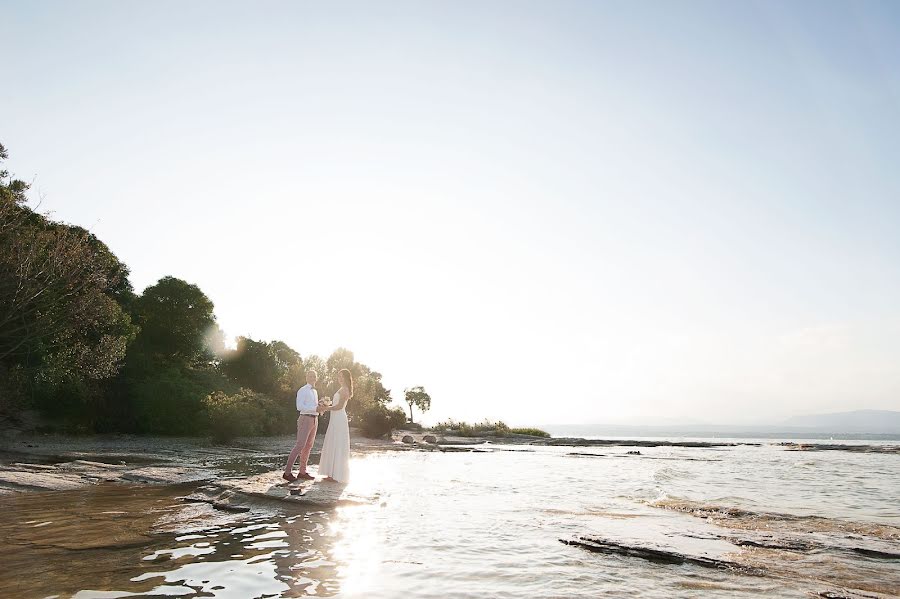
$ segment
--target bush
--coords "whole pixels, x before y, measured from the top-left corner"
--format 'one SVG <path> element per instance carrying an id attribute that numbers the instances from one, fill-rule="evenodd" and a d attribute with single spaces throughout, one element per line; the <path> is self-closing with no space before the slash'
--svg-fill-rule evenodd
<path id="1" fill-rule="evenodd" d="M 509 427 L 502 421 L 492 422 L 486 419 L 480 423 L 470 424 L 463 421 L 458 422 L 451 420 L 440 422 L 433 427 L 434 431 L 466 437 L 477 436 L 506 436 L 510 431 Z"/>
<path id="2" fill-rule="evenodd" d="M 296 423 L 292 413 L 286 418 L 280 402 L 274 400 L 266 395 L 242 388 L 237 394 L 228 395 L 220 391 L 209 395 L 203 401 L 209 429 L 214 442 L 219 443 L 228 442 L 239 436 L 271 435 L 291 431 Z"/>
<path id="3" fill-rule="evenodd" d="M 528 427 L 529 428 L 513 428 L 509 429 L 509 433 L 514 434 L 532 436 L 545 438 L 549 438 L 551 435 L 547 432 L 541 429 Z"/>
<path id="4" fill-rule="evenodd" d="M 134 410 L 136 431 L 143 433 L 177 435 L 196 435 L 203 425 L 203 401 L 210 389 L 196 379 L 191 371 L 172 366 L 140 378 L 128 380 L 128 394 Z"/>
<path id="5" fill-rule="evenodd" d="M 406 422 L 406 414 L 404 410 L 398 407 L 392 408 L 388 408 L 380 403 L 374 403 L 366 406 L 354 419 L 354 424 L 359 427 L 365 436 L 372 438 L 379 438 L 389 434 L 392 430 L 403 427 Z"/>

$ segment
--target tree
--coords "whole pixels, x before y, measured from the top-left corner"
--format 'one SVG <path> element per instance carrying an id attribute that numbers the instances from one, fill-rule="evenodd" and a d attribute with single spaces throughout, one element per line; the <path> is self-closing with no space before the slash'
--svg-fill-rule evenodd
<path id="1" fill-rule="evenodd" d="M 81 368 L 90 378 L 105 378 L 115 373 L 128 343 L 136 331 L 117 298 L 126 296 L 130 289 L 127 279 L 128 271 L 101 241 L 82 229 L 53 223 L 24 206 L 9 203 L 5 196 L 0 211 L 0 361 L 64 353 L 71 366 Z"/>
<path id="2" fill-rule="evenodd" d="M 213 356 L 207 341 L 208 334 L 216 325 L 212 302 L 197 286 L 167 275 L 148 288 L 134 302 L 136 316 L 141 329 L 135 343 L 136 349 L 153 359 L 188 366 L 201 362 L 210 362 Z"/>
<path id="3" fill-rule="evenodd" d="M 304 363 L 299 353 L 282 341 L 271 341 L 270 345 L 276 357 L 281 374 L 278 383 L 278 387 L 277 391 L 280 396 L 287 397 L 292 397 L 297 390 L 305 384 L 305 378 Z"/>
<path id="4" fill-rule="evenodd" d="M 18 381 L 14 394 L 40 387 L 40 395 L 50 403 L 49 408 L 60 413 L 52 403 L 58 399 L 60 385 L 68 385 L 65 395 L 77 405 L 89 398 L 96 398 L 100 391 L 92 382 L 107 379 L 119 370 L 128 345 L 137 331 L 123 305 L 131 292 L 127 269 L 104 244 L 86 230 L 52 221 L 27 206 L 27 183 L 12 178 L 7 170 L 0 170 L 0 376 Z M 0 144 L 0 161 L 7 158 L 6 149 Z M 2 400 L 9 401 L 11 392 L 7 389 Z"/>
<path id="5" fill-rule="evenodd" d="M 409 405 L 410 413 L 410 422 L 413 423 L 413 406 L 416 406 L 423 413 L 430 409 L 431 401 L 430 395 L 426 392 L 422 386 L 417 386 L 411 388 L 405 389 L 405 402 Z"/>
<path id="6" fill-rule="evenodd" d="M 298 382 L 302 361 L 299 354 L 282 341 L 276 341 L 269 343 L 258 341 L 239 336 L 235 351 L 226 353 L 221 363 L 221 369 L 227 376 L 240 385 L 258 392 L 273 395 L 289 392 Z"/>

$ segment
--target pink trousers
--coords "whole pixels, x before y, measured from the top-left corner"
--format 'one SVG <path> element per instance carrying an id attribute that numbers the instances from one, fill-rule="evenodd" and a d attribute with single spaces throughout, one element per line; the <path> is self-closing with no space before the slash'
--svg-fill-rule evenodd
<path id="1" fill-rule="evenodd" d="M 291 473 L 295 462 L 300 457 L 299 474 L 304 474 L 307 470 L 307 464 L 315 439 L 318 422 L 318 418 L 309 416 L 299 416 L 297 422 L 297 433 L 296 442 L 290 455 L 285 469 L 285 473 Z"/>

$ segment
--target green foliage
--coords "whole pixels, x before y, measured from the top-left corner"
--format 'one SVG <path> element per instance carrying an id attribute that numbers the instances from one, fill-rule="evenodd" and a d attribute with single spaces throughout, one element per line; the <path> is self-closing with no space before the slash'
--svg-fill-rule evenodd
<path id="1" fill-rule="evenodd" d="M 504 437 L 513 434 L 527 435 L 539 437 L 550 437 L 549 433 L 537 428 L 511 428 L 502 421 L 493 422 L 486 419 L 479 423 L 470 424 L 464 421 L 455 421 L 452 419 L 440 422 L 432 427 L 433 431 L 464 437 L 479 436 L 489 436 Z"/>
<path id="2" fill-rule="evenodd" d="M 202 362 L 210 362 L 214 357 L 207 339 L 208 335 L 216 330 L 213 304 L 197 286 L 173 277 L 165 277 L 146 289 L 143 294 L 134 301 L 134 308 L 141 331 L 135 342 L 135 349 L 159 361 L 189 366 Z"/>
<path id="3" fill-rule="evenodd" d="M 237 341 L 237 347 L 233 352 L 229 352 L 223 357 L 220 367 L 225 374 L 238 384 L 258 392 L 273 394 L 281 391 L 284 380 L 291 366 L 302 365 L 298 354 L 281 342 L 279 347 L 281 354 L 276 350 L 275 343 L 270 343 L 255 341 L 249 338 L 239 337 Z M 291 364 L 287 363 L 288 358 L 296 361 Z"/>
<path id="4" fill-rule="evenodd" d="M 28 185 L 12 178 L 6 169 L 0 172 L 0 364 L 3 370 L 16 373 L 17 380 L 13 393 L 0 398 L 0 410 L 8 410 L 38 396 L 41 400 L 59 393 L 61 399 L 72 400 L 84 392 L 80 400 L 87 402 L 97 394 L 95 382 L 110 378 L 118 372 L 127 349 L 137 330 L 121 303 L 127 301 L 131 291 L 127 269 L 101 241 L 83 229 L 53 222 L 26 206 Z M 0 144 L 0 161 L 8 156 L 5 148 Z"/>
<path id="5" fill-rule="evenodd" d="M 510 428 L 509 431 L 510 434 L 524 435 L 537 437 L 548 438 L 552 435 L 549 433 L 541 429 L 530 427 L 524 428 Z"/>
<path id="6" fill-rule="evenodd" d="M 403 427 L 406 420 L 406 416 L 404 410 L 398 407 L 389 408 L 382 404 L 377 403 L 366 406 L 359 415 L 358 422 L 354 419 L 354 423 L 358 426 L 365 436 L 372 438 L 381 438 L 388 434 L 393 430 Z"/>
<path id="7" fill-rule="evenodd" d="M 26 194 L 30 185 L 24 181 L 12 178 L 10 172 L 4 169 L 0 169 L 0 203 L 7 204 L 24 204 L 27 200 Z M 0 161 L 8 160 L 8 152 L 4 146 L 0 143 Z"/>
<path id="8" fill-rule="evenodd" d="M 323 395 L 334 396 L 339 387 L 337 374 L 341 368 L 348 368 L 354 380 L 354 394 L 346 409 L 353 426 L 363 431 L 367 436 L 380 437 L 396 427 L 394 423 L 396 419 L 394 409 L 386 408 L 391 399 L 390 390 L 386 389 L 382 383 L 382 375 L 363 364 L 355 361 L 354 354 L 346 348 L 338 348 L 324 361 L 317 356 L 310 356 L 305 363 L 307 368 L 315 369 L 320 374 L 320 387 L 324 389 Z"/>
<path id="9" fill-rule="evenodd" d="M 295 421 L 292 413 L 285 418 L 276 401 L 266 395 L 247 389 L 240 389 L 237 393 L 230 395 L 220 392 L 210 394 L 203 401 L 208 421 L 208 427 L 214 442 L 221 443 L 228 442 L 239 436 L 253 436 L 279 434 L 292 431 Z"/>
<path id="10" fill-rule="evenodd" d="M 430 409 L 431 401 L 430 395 L 426 392 L 422 386 L 416 386 L 405 390 L 404 395 L 405 395 L 404 399 L 409 406 L 410 413 L 409 420 L 411 424 L 413 421 L 413 406 L 417 407 L 424 413 Z"/>
<path id="11" fill-rule="evenodd" d="M 128 396 L 134 412 L 134 424 L 136 432 L 145 433 L 180 435 L 198 435 L 204 428 L 203 400 L 209 392 L 209 377 L 177 365 L 170 364 L 157 368 L 153 368 L 139 377 L 128 378 Z"/>

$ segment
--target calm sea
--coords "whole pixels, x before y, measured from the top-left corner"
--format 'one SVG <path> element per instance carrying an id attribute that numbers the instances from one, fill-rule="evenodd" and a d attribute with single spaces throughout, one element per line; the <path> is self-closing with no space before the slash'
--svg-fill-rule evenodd
<path id="1" fill-rule="evenodd" d="M 190 488 L 93 487 L 86 490 L 5 497 L 0 531 L 7 542 L 1 551 L 0 595 L 16 597 L 94 597 L 159 596 L 240 598 L 292 596 L 401 597 L 804 597 L 829 592 L 848 597 L 900 594 L 900 454 L 789 451 L 762 439 L 762 445 L 715 448 L 593 448 L 485 446 L 472 453 L 377 453 L 353 458 L 351 491 L 372 498 L 371 504 L 297 514 L 271 505 L 249 513 L 200 513 L 209 507 L 178 501 Z M 602 554 L 562 542 L 584 536 L 618 548 Z M 633 551 L 648 548 L 661 552 L 651 561 Z M 711 558 L 727 565 L 701 563 Z"/>

